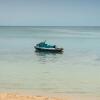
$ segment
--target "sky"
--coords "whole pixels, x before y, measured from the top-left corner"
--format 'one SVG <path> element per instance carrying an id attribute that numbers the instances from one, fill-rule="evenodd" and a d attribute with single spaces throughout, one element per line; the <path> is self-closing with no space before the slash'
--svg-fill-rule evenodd
<path id="1" fill-rule="evenodd" d="M 100 26 L 100 0 L 0 0 L 0 26 Z"/>

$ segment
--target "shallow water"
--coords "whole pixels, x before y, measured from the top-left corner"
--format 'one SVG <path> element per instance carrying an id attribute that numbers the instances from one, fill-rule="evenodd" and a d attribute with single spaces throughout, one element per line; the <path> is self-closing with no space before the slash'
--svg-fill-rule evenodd
<path id="1" fill-rule="evenodd" d="M 47 93 L 45 92 L 52 93 L 65 94 L 70 93 L 91 94 L 99 94 L 100 96 L 100 77 L 99 79 L 100 73 L 100 27 L 0 27 L 0 91 L 29 91 L 34 92 L 32 91 L 42 92 Z M 43 53 L 35 52 L 34 47 L 35 44 L 46 39 L 48 43 L 55 44 L 64 48 L 64 52 L 62 54 L 50 53 Z"/>

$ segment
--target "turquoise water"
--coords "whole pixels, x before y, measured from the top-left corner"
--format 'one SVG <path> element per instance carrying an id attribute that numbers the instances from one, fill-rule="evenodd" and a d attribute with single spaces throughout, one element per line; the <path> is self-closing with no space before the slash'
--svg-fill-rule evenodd
<path id="1" fill-rule="evenodd" d="M 70 94 L 74 93 L 83 94 L 96 94 L 100 95 L 100 77 L 99 79 L 100 73 L 100 27 L 0 27 L 0 91 L 24 91 L 33 92 L 35 91 L 39 93 L 41 92 L 45 93 L 60 94 Z M 64 52 L 62 54 L 42 53 L 35 52 L 34 47 L 35 44 L 43 40 L 47 40 L 47 42 L 52 44 L 56 44 L 59 46 L 64 48 Z"/>

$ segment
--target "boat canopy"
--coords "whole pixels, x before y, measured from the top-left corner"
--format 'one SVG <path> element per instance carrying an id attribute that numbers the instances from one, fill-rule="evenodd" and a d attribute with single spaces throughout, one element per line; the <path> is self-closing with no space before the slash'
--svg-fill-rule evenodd
<path id="1" fill-rule="evenodd" d="M 35 46 L 47 48 L 56 48 L 56 45 L 50 45 L 46 43 L 46 41 L 42 42 L 41 42 Z"/>

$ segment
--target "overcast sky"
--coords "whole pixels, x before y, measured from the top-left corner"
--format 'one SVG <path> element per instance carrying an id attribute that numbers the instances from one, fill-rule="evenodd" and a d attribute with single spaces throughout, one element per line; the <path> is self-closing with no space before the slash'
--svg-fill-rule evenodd
<path id="1" fill-rule="evenodd" d="M 13 25 L 16 26 L 100 26 L 100 0 L 0 0 L 0 25 L 13 26 Z"/>

